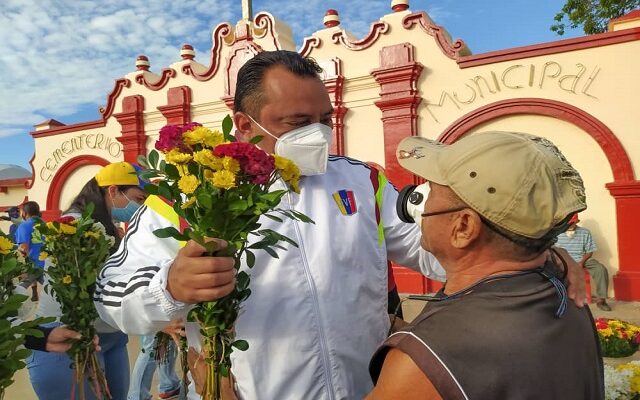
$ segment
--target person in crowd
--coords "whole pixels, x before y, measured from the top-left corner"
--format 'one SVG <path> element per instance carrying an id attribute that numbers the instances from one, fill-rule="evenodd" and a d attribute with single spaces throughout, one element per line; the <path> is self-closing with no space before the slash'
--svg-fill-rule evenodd
<path id="1" fill-rule="evenodd" d="M 410 325 L 390 336 L 371 359 L 370 372 L 376 386 L 366 399 L 523 399 L 527 398 L 593 400 L 604 398 L 604 378 L 602 359 L 593 319 L 588 307 L 578 308 L 568 300 L 562 276 L 566 271 L 559 258 L 547 258 L 547 250 L 554 244 L 557 234 L 567 229 L 572 215 L 587 208 L 582 178 L 552 143 L 546 139 L 525 134 L 506 132 L 486 132 L 468 136 L 451 145 L 416 137 L 404 139 L 398 147 L 397 155 L 401 166 L 428 181 L 431 190 L 422 215 L 422 247 L 435 255 L 447 273 L 445 286 Z"/>
<path id="2" fill-rule="evenodd" d="M 100 169 L 96 175 L 85 184 L 63 215 L 78 218 L 90 203 L 94 204 L 92 219 L 103 224 L 107 233 L 115 238 L 116 242 L 120 242 L 113 220 L 125 223 L 129 222 L 146 197 L 133 165 L 126 162 L 111 163 Z M 66 354 L 50 353 L 35 350 L 27 360 L 27 366 L 34 389 L 40 400 L 56 400 L 67 398 L 71 392 L 72 378 L 73 371 L 68 367 L 72 361 Z M 99 360 L 103 364 L 107 381 L 113 400 L 126 400 L 129 383 L 129 363 L 126 345 L 128 341 L 128 336 L 98 319 L 96 323 L 101 350 L 98 354 Z M 36 316 L 60 316 L 60 306 L 50 294 L 43 292 L 36 312 Z M 60 323 L 53 323 L 45 327 L 56 326 Z M 87 385 L 87 393 L 91 393 Z"/>
<path id="3" fill-rule="evenodd" d="M 592 296 L 598 308 L 604 311 L 611 311 L 611 307 L 606 300 L 608 296 L 609 277 L 606 267 L 593 257 L 593 253 L 597 251 L 597 247 L 590 231 L 583 227 L 577 226 L 580 221 L 577 213 L 570 222 L 570 226 L 568 230 L 558 235 L 558 240 L 556 246 L 560 247 L 566 250 L 569 254 L 579 265 L 587 270 L 593 283 L 591 286 L 592 290 Z"/>
<path id="4" fill-rule="evenodd" d="M 157 338 L 156 334 L 140 336 L 140 342 L 141 350 L 135 362 L 131 377 L 127 400 L 147 400 L 152 399 L 151 390 L 152 381 L 154 373 L 157 367 L 159 373 L 158 392 L 158 397 L 163 400 L 176 398 L 180 395 L 181 389 L 181 382 L 175 371 L 177 352 L 177 336 L 183 332 L 184 324 L 180 321 L 175 321 L 163 330 L 172 337 L 163 351 L 165 353 L 160 359 L 155 352 L 160 350 L 157 347 Z"/>
<path id="5" fill-rule="evenodd" d="M 9 208 L 6 212 L 8 216 L 2 216 L 1 219 L 12 222 L 9 228 L 8 237 L 12 242 L 15 242 L 15 233 L 18 227 L 23 221 L 21 217 L 19 207 L 14 206 Z"/>
<path id="6" fill-rule="evenodd" d="M 237 337 L 248 340 L 250 349 L 232 353 L 232 369 L 239 397 L 249 399 L 309 399 L 362 398 L 373 387 L 367 372 L 369 357 L 386 336 L 390 323 L 387 312 L 388 278 L 387 260 L 411 267 L 433 279 L 444 280 L 444 272 L 433 256 L 420 248 L 420 231 L 415 225 L 402 222 L 395 211 L 397 192 L 384 176 L 364 163 L 345 157 L 328 155 L 332 133 L 332 106 L 326 89 L 318 74 L 322 71 L 315 62 L 289 50 L 258 53 L 239 70 L 234 100 L 234 121 L 237 139 L 246 143 L 257 136 L 264 137 L 258 144 L 263 150 L 293 159 L 301 171 L 300 193 L 284 196 L 281 207 L 294 209 L 309 216 L 316 224 L 302 224 L 288 219 L 280 224 L 265 218 L 260 221 L 263 229 L 273 229 L 295 241 L 300 247 L 290 247 L 275 259 L 264 253 L 257 253 L 252 275 L 252 294 L 245 303 L 235 327 Z M 173 225 L 175 214 L 163 201 L 151 195 L 140 212 L 128 237 L 102 269 L 98 286 L 111 288 L 98 294 L 96 305 L 103 319 L 126 332 L 143 334 L 157 331 L 173 319 L 183 318 L 195 303 L 217 299 L 229 293 L 235 285 L 234 260 L 229 257 L 204 257 L 205 249 L 191 240 L 182 247 L 176 240 L 157 238 L 152 231 Z M 357 205 L 353 214 L 343 213 L 332 195 L 340 190 L 352 191 Z M 187 335 L 191 346 L 197 347 L 197 331 L 187 322 Z"/>
<path id="7" fill-rule="evenodd" d="M 26 257 L 28 257 L 35 266 L 41 270 L 44 268 L 44 261 L 39 259 L 42 242 L 34 242 L 32 238 L 34 229 L 35 217 L 41 217 L 40 208 L 37 202 L 33 201 L 26 201 L 21 208 L 21 217 L 23 221 L 18 227 L 15 232 L 15 241 L 18 246 L 18 250 Z M 35 302 L 39 300 L 37 283 L 43 284 L 44 280 L 42 273 L 26 274 L 20 284 L 24 288 L 32 287 L 32 295 L 31 300 Z"/>
<path id="8" fill-rule="evenodd" d="M 27 349 L 50 352 L 64 353 L 70 349 L 74 340 L 77 340 L 81 338 L 81 334 L 64 326 L 51 326 L 47 327 L 43 326 L 39 326 L 34 328 L 42 332 L 43 336 L 39 337 L 28 335 L 26 337 L 24 345 Z M 100 351 L 99 339 L 96 335 L 94 339 L 94 343 L 96 347 L 96 351 Z"/>

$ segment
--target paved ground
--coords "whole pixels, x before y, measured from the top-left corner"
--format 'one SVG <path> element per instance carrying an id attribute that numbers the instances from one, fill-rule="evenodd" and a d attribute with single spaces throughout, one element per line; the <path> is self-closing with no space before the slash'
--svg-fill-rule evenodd
<path id="1" fill-rule="evenodd" d="M 610 312 L 604 312 L 592 305 L 591 309 L 595 317 L 604 317 L 621 319 L 633 323 L 640 325 L 640 302 L 621 302 L 611 301 L 610 304 L 614 310 Z M 5 400 L 37 400 L 35 394 L 31 388 L 27 371 L 23 370 L 17 373 L 15 377 L 15 382 L 8 390 L 5 396 Z M 421 301 L 408 300 L 403 303 L 403 311 L 407 320 L 412 320 L 415 316 L 419 314 L 425 303 Z M 139 345 L 138 338 L 131 336 L 128 347 L 129 351 L 130 365 L 134 363 L 139 350 Z M 631 359 L 636 359 L 640 360 L 640 352 L 637 352 L 634 356 L 623 359 L 606 359 L 605 362 L 611 364 L 615 364 L 628 361 Z M 157 387 L 157 381 L 154 379 L 154 392 Z"/>

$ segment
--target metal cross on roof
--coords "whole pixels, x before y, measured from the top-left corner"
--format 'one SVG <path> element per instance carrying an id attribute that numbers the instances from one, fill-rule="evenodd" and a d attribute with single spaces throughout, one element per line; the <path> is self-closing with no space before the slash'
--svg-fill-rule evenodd
<path id="1" fill-rule="evenodd" d="M 252 1 L 250 0 L 242 0 L 242 16 L 243 20 L 252 20 L 252 13 L 253 15 L 252 8 Z"/>

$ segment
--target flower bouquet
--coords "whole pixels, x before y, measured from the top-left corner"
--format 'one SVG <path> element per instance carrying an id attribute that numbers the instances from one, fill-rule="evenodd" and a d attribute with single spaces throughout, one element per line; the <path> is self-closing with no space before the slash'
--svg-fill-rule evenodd
<path id="1" fill-rule="evenodd" d="M 34 328 L 42 323 L 50 322 L 52 320 L 40 318 L 30 321 L 20 321 L 16 319 L 19 309 L 28 296 L 15 293 L 16 284 L 21 274 L 28 271 L 25 258 L 17 250 L 14 245 L 5 235 L 0 232 L 0 361 L 0 400 L 4 398 L 5 389 L 13 383 L 13 374 L 25 366 L 24 359 L 30 355 L 31 351 L 22 347 L 26 335 L 42 337 L 44 333 Z"/>
<path id="2" fill-rule="evenodd" d="M 72 388 L 71 398 L 75 398 L 75 387 L 78 386 L 79 400 L 85 400 L 85 376 L 90 381 L 92 390 L 98 399 L 111 398 L 104 374 L 98 362 L 93 341 L 96 332 L 94 323 L 98 317 L 93 301 L 97 273 L 107 259 L 110 249 L 114 243 L 114 238 L 106 234 L 104 226 L 93 221 L 90 217 L 94 207 L 91 203 L 78 219 L 71 217 L 63 217 L 55 221 L 46 223 L 39 221 L 34 230 L 44 238 L 40 259 L 49 259 L 51 264 L 46 271 L 48 281 L 44 291 L 51 293 L 61 305 L 62 315 L 59 320 L 71 329 L 80 333 L 81 336 L 66 353 L 72 358 L 76 384 Z"/>
<path id="3" fill-rule="evenodd" d="M 604 366 L 605 395 L 605 400 L 636 400 L 640 399 L 640 361 L 632 361 L 632 362 L 614 367 L 607 365 Z"/>
<path id="4" fill-rule="evenodd" d="M 164 154 L 165 160 L 160 161 L 157 151 L 151 151 L 148 158 L 141 157 L 138 162 L 147 168 L 140 177 L 155 180 L 157 184 L 146 186 L 148 192 L 162 197 L 171 202 L 176 213 L 187 222 L 188 227 L 181 232 L 172 227 L 156 230 L 155 234 L 160 237 L 172 237 L 180 241 L 194 240 L 206 248 L 209 255 L 232 256 L 235 260 L 235 267 L 239 270 L 241 256 L 250 269 L 255 263 L 255 250 L 262 250 L 274 257 L 278 257 L 275 249 L 286 250 L 280 243 L 285 242 L 297 247 L 294 241 L 270 229 L 260 229 L 259 219 L 263 216 L 279 222 L 285 217 L 304 222 L 313 222 L 302 213 L 277 207 L 288 190 L 298 191 L 299 168 L 289 160 L 266 152 L 257 147 L 258 137 L 250 143 L 239 143 L 230 133 L 233 123 L 228 115 L 222 123 L 223 132 L 213 131 L 194 122 L 183 126 L 169 125 L 162 128 L 155 148 Z M 249 275 L 244 271 L 238 271 L 236 288 L 232 293 L 216 301 L 199 303 L 189 314 L 188 319 L 199 324 L 207 372 L 202 395 L 203 399 L 220 399 L 221 379 L 229 376 L 231 365 L 230 356 L 234 348 L 243 351 L 250 345 L 244 340 L 236 340 L 234 326 L 242 303 L 250 296 Z M 205 238 L 219 238 L 227 241 L 228 247 L 221 250 Z M 271 187 L 278 181 L 282 181 L 278 190 Z M 255 235 L 256 239 L 249 244 L 249 235 Z"/>
<path id="5" fill-rule="evenodd" d="M 595 322 L 603 357 L 624 357 L 629 356 L 636 352 L 640 344 L 640 327 L 620 320 L 602 318 L 598 318 Z"/>

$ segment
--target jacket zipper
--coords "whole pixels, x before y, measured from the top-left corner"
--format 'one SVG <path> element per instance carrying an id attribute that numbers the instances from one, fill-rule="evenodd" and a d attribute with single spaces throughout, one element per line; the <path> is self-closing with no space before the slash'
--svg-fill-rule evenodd
<path id="1" fill-rule="evenodd" d="M 294 227 L 297 237 L 298 245 L 302 255 L 302 259 L 306 278 L 313 298 L 314 310 L 318 324 L 318 328 L 319 332 L 323 366 L 325 371 L 325 382 L 329 399 L 334 399 L 332 377 L 325 335 L 320 313 L 316 288 L 311 275 L 307 261 L 306 253 L 297 221 L 293 220 Z M 290 193 L 287 193 L 290 208 L 293 209 L 293 205 Z"/>

